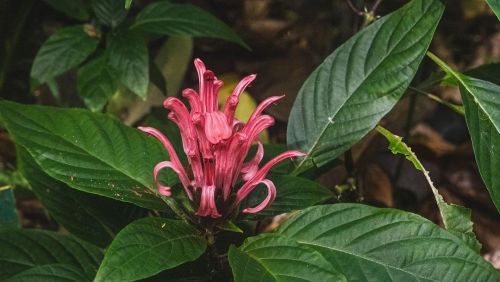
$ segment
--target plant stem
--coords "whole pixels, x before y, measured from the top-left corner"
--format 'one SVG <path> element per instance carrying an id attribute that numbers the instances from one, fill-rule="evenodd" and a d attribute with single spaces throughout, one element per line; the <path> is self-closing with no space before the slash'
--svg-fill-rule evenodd
<path id="1" fill-rule="evenodd" d="M 455 112 L 463 116 L 465 115 L 465 111 L 463 107 L 459 105 L 453 104 L 449 102 L 442 99 L 436 95 L 424 91 L 414 87 L 409 86 L 409 90 L 410 89 L 417 93 L 422 94 L 426 96 L 430 99 L 442 104 L 448 107 Z"/>
<path id="2" fill-rule="evenodd" d="M 409 136 L 414 113 L 415 112 L 417 96 L 413 95 L 411 95 L 409 99 L 410 99 L 408 109 L 408 113 L 404 128 L 404 131 L 403 140 L 408 140 Z M 401 156 L 400 157 L 397 166 L 394 178 L 394 183 L 397 185 L 399 179 L 401 175 L 403 165 L 405 161 L 405 157 Z"/>

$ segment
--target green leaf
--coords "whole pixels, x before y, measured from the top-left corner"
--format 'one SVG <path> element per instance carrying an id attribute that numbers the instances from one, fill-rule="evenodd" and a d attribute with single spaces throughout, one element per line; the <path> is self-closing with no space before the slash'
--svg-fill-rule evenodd
<path id="1" fill-rule="evenodd" d="M 152 61 L 149 62 L 149 67 L 150 79 L 153 84 L 160 90 L 163 95 L 167 95 L 167 83 L 161 71 L 156 63 Z"/>
<path id="2" fill-rule="evenodd" d="M 14 228 L 20 226 L 19 221 L 18 213 L 16 207 L 16 200 L 14 196 L 13 189 L 8 185 L 0 187 L 0 229 L 5 228 Z"/>
<path id="3" fill-rule="evenodd" d="M 71 187 L 79 190 L 108 197 L 152 209 L 162 209 L 166 207 L 158 195 L 153 180 L 152 171 L 154 166 L 161 161 L 168 159 L 166 152 L 159 142 L 153 138 L 147 138 L 144 133 L 126 126 L 109 116 L 78 109 L 63 109 L 51 107 L 23 105 L 3 100 L 0 104 L 0 114 L 4 121 L 6 127 L 16 143 L 27 149 L 43 170 L 52 177 L 67 184 Z M 167 170 L 163 174 L 168 176 L 166 184 L 171 185 L 176 183 L 174 173 Z"/>
<path id="4" fill-rule="evenodd" d="M 127 226 L 119 233 L 106 252 L 105 257 L 96 276 L 95 281 L 131 281 L 149 277 L 164 270 L 173 268 L 183 263 L 194 260 L 204 253 L 206 246 L 206 241 L 198 232 L 194 227 L 182 221 L 159 218 L 144 218 L 136 221 Z"/>
<path id="5" fill-rule="evenodd" d="M 334 197 L 333 193 L 325 187 L 313 181 L 304 178 L 287 175 L 270 175 L 269 179 L 274 183 L 277 191 L 276 198 L 272 205 L 258 213 L 254 214 L 246 214 L 244 218 L 260 219 L 298 210 L 314 205 L 321 204 Z M 264 199 L 267 194 L 267 189 L 262 189 L 258 186 L 243 202 L 241 206 L 244 207 L 252 207 L 258 205 Z"/>
<path id="6" fill-rule="evenodd" d="M 125 0 L 125 7 L 127 10 L 130 9 L 131 6 L 133 1 L 131 0 Z"/>
<path id="7" fill-rule="evenodd" d="M 295 170 L 295 175 L 313 166 L 319 167 L 331 161 L 348 149 L 376 126 L 379 120 L 397 103 L 412 80 L 431 41 L 434 32 L 443 12 L 444 7 L 440 0 L 413 0 L 402 8 L 376 21 L 350 39 L 335 51 L 311 74 L 302 87 L 292 108 L 288 124 L 287 141 L 289 146 L 308 154 L 300 162 Z"/>
<path id="8" fill-rule="evenodd" d="M 78 94 L 84 101 L 86 106 L 93 111 L 101 111 L 108 100 L 118 89 L 118 78 L 115 70 L 112 69 L 108 64 L 106 55 L 102 55 L 95 59 L 94 59 L 83 66 L 78 70 L 77 81 Z"/>
<path id="9" fill-rule="evenodd" d="M 43 0 L 48 4 L 58 11 L 63 13 L 68 16 L 82 21 L 87 20 L 89 16 L 86 5 L 83 0 L 73 0 L 69 1 L 65 0 Z"/>
<path id="10" fill-rule="evenodd" d="M 149 81 L 149 60 L 147 48 L 143 38 L 140 34 L 128 31 L 113 35 L 111 35 L 109 39 L 109 45 L 106 50 L 108 55 L 110 65 L 118 72 L 121 83 L 143 99 L 147 99 L 147 93 Z"/>
<path id="11" fill-rule="evenodd" d="M 135 22 L 130 28 L 133 29 L 156 34 L 167 35 L 187 35 L 197 37 L 209 37 L 223 39 L 240 45 L 246 48 L 249 48 L 238 35 L 229 27 L 224 23 L 209 13 L 195 6 L 187 4 L 172 4 L 162 0 L 161 2 L 153 3 L 144 8 L 137 16 Z"/>
<path id="12" fill-rule="evenodd" d="M 116 201 L 111 199 L 90 194 L 73 189 L 62 182 L 55 180 L 45 173 L 26 150 L 18 146 L 17 155 L 17 162 L 18 166 L 29 182 L 32 190 L 44 207 L 55 220 L 66 228 L 69 232 L 82 239 L 102 247 L 106 247 L 121 229 L 134 220 L 145 215 L 145 211 L 135 206 Z"/>
<path id="13" fill-rule="evenodd" d="M 462 99 L 465 109 L 466 122 L 471 136 L 474 153 L 482 178 L 498 211 L 500 211 L 500 170 L 498 169 L 500 166 L 500 86 L 489 82 L 466 76 L 455 71 L 434 55 L 429 52 L 428 56 L 447 73 L 454 78 L 455 82 L 459 85 Z"/>
<path id="14" fill-rule="evenodd" d="M 77 268 L 89 281 L 93 279 L 102 258 L 102 251 L 96 247 L 90 244 L 72 237 L 53 232 L 38 230 L 29 230 L 16 229 L 12 230 L 0 230 L 0 270 L 0 280 L 4 281 L 5 279 L 22 272 L 31 269 L 41 266 L 61 263 L 70 265 Z M 38 271 L 32 270 L 34 272 Z"/>
<path id="15" fill-rule="evenodd" d="M 36 54 L 31 71 L 31 76 L 40 82 L 44 83 L 53 78 L 77 66 L 85 60 L 96 48 L 99 42 L 99 38 L 93 33 L 89 31 L 90 25 L 78 25 L 64 28 L 53 34 L 43 44 Z"/>
<path id="16" fill-rule="evenodd" d="M 393 154 L 403 154 L 408 160 L 412 162 L 416 169 L 422 172 L 430 186 L 434 196 L 444 224 L 447 230 L 463 239 L 465 243 L 474 250 L 479 253 L 481 245 L 477 240 L 473 230 L 473 224 L 471 220 L 471 210 L 467 208 L 452 204 L 446 203 L 434 185 L 428 171 L 424 167 L 415 154 L 407 144 L 403 142 L 401 137 L 393 134 L 389 131 L 378 125 L 377 130 L 389 141 L 389 148 Z"/>
<path id="17" fill-rule="evenodd" d="M 305 246 L 316 249 L 329 262 L 346 276 L 349 281 L 499 281 L 500 277 L 497 271 L 477 253 L 471 249 L 459 238 L 429 221 L 417 215 L 393 209 L 381 209 L 358 204 L 335 204 L 308 208 L 299 212 L 283 224 L 276 232 L 282 236 L 288 237 Z"/>
<path id="18" fill-rule="evenodd" d="M 316 251 L 313 249 L 300 244 L 291 239 L 273 234 L 265 234 L 259 236 L 248 238 L 240 248 L 230 247 L 229 252 L 229 262 L 231 266 L 235 282 L 244 281 L 309 281 L 313 282 L 320 281 L 347 281 L 346 277 L 341 274 Z"/>
<path id="19" fill-rule="evenodd" d="M 125 5 L 125 0 L 93 0 L 91 6 L 97 18 L 102 24 L 113 27 L 113 28 L 117 26 L 126 18 L 128 11 Z"/>
<path id="20" fill-rule="evenodd" d="M 73 282 L 79 282 L 88 280 L 78 267 L 68 264 L 60 263 L 62 264 L 48 264 L 34 267 L 19 273 L 5 280 L 5 282 L 23 282 L 40 281 Z"/>
<path id="21" fill-rule="evenodd" d="M 487 3 L 495 14 L 500 21 L 500 0 L 486 0 Z"/>

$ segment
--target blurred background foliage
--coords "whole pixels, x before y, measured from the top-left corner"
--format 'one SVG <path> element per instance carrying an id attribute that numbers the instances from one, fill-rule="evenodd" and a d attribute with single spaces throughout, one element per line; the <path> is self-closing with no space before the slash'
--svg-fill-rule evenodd
<path id="1" fill-rule="evenodd" d="M 173 32 L 168 34 L 150 32 L 142 34 L 130 33 L 124 41 L 113 44 L 113 39 L 133 25 L 139 15 L 156 1 L 134 0 L 129 10 L 113 7 L 114 14 L 90 1 L 36 0 L 0 0 L 0 98 L 21 102 L 68 107 L 87 107 L 95 111 L 105 111 L 134 126 L 150 121 L 163 112 L 158 109 L 166 95 L 179 95 L 181 89 L 197 84 L 196 73 L 191 62 L 194 57 L 202 58 L 208 66 L 220 74 L 226 85 L 222 92 L 227 94 L 238 79 L 253 72 L 259 76 L 241 102 L 245 105 L 239 117 L 244 119 L 256 104 L 268 96 L 285 94 L 286 98 L 279 105 L 268 110 L 278 121 L 263 138 L 265 142 L 284 144 L 288 114 L 299 88 L 313 69 L 338 46 L 363 26 L 364 18 L 358 15 L 342 0 L 207 0 L 179 1 L 175 3 L 191 4 L 216 17 L 233 29 L 235 34 L 226 30 L 224 40 L 202 36 L 194 38 Z M 472 209 L 474 229 L 483 246 L 484 256 L 500 269 L 500 218 L 479 176 L 465 122 L 461 115 L 421 94 L 410 91 L 383 121 L 383 125 L 399 135 L 404 136 L 431 174 L 437 187 L 446 200 Z M 360 202 L 387 207 L 394 207 L 418 213 L 439 222 L 439 214 L 432 194 L 423 175 L 402 158 L 395 158 L 386 149 L 383 138 L 369 133 L 352 151 L 352 165 L 325 167 L 317 176 L 320 182 L 338 193 L 338 201 Z M 431 50 L 455 69 L 465 70 L 488 64 L 474 73 L 499 85 L 500 72 L 500 23 L 483 0 L 446 0 L 446 11 L 433 40 Z M 42 206 L 27 189 L 15 189 L 17 204 L 13 202 L 12 187 L 27 187 L 26 182 L 17 174 L 15 149 L 6 132 L 0 129 L 0 216 L 27 227 L 60 228 L 46 214 Z M 77 31 L 98 41 L 88 43 L 91 55 L 73 63 L 73 67 L 53 77 L 47 77 L 47 70 L 33 70 L 35 57 L 44 42 L 53 34 L 66 27 L 83 26 Z M 98 67 L 108 57 L 121 51 L 133 58 L 142 61 L 142 70 L 149 75 L 136 83 L 127 84 L 122 64 L 118 62 L 113 72 Z M 458 88 L 434 87 L 428 91 L 451 104 L 461 104 Z M 426 59 L 412 85 L 417 85 L 438 69 Z M 375 14 L 383 15 L 403 5 L 404 0 L 381 1 Z M 351 2 L 357 7 L 371 6 L 376 1 L 359 0 Z M 132 50 L 135 44 L 146 47 L 137 54 Z M 103 95 L 91 97 L 100 90 Z M 97 1 L 106 4 L 114 1 Z"/>

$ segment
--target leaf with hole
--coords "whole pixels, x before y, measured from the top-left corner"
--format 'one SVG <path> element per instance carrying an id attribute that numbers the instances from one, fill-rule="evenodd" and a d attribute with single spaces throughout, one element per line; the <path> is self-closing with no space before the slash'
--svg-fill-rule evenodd
<path id="1" fill-rule="evenodd" d="M 290 147 L 308 154 L 299 163 L 295 171 L 295 175 L 313 166 L 319 167 L 333 160 L 357 142 L 376 125 L 381 118 L 397 103 L 412 80 L 429 45 L 444 9 L 440 0 L 413 0 L 402 8 L 376 21 L 350 39 L 336 50 L 311 74 L 302 87 L 292 108 L 289 120 L 287 135 L 287 142 Z"/>
<path id="2" fill-rule="evenodd" d="M 144 218 L 136 221 L 130 224 L 121 231 L 113 241 L 107 250 L 103 261 L 96 276 L 95 281 L 134 281 L 152 276 L 164 270 L 173 268 L 183 263 L 195 260 L 204 253 L 207 245 L 203 236 L 192 226 L 182 221 L 159 218 Z"/>
<path id="3" fill-rule="evenodd" d="M 473 224 L 471 220 L 471 210 L 467 208 L 453 204 L 446 203 L 436 187 L 435 187 L 429 174 L 415 154 L 407 144 L 403 142 L 401 137 L 393 134 L 385 128 L 378 126 L 377 131 L 383 135 L 389 141 L 389 148 L 393 154 L 401 154 L 405 156 L 407 160 L 411 161 L 416 169 L 422 172 L 431 188 L 434 196 L 444 224 L 447 230 L 459 237 L 463 239 L 466 244 L 474 250 L 479 253 L 481 246 L 476 237 L 473 231 Z"/>
<path id="4" fill-rule="evenodd" d="M 498 211 L 500 211 L 500 170 L 498 169 L 500 166 L 500 86 L 490 82 L 470 77 L 459 73 L 450 68 L 449 66 L 433 54 L 429 53 L 429 57 L 445 71 L 454 81 L 460 88 L 461 95 L 465 110 L 465 115 L 467 124 L 472 141 L 474 153 L 479 169 L 482 178 Z"/>
<path id="5" fill-rule="evenodd" d="M 73 188 L 86 192 L 103 196 L 153 209 L 163 209 L 167 207 L 157 194 L 152 175 L 153 167 L 161 161 L 168 159 L 165 150 L 159 142 L 153 138 L 149 138 L 143 133 L 138 130 L 125 126 L 117 120 L 106 115 L 79 109 L 65 109 L 41 106 L 28 106 L 2 100 L 0 104 L 0 115 L 3 119 L 6 127 L 17 144 L 25 148 L 47 174 Z M 166 170 L 163 174 L 166 178 L 166 184 L 174 185 L 177 179 L 171 171 Z"/>

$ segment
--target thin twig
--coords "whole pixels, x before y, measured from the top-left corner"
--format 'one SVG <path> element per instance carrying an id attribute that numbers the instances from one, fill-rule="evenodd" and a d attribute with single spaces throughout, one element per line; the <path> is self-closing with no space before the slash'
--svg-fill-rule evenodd
<path id="1" fill-rule="evenodd" d="M 374 14 L 376 14 L 376 11 L 380 4 L 381 4 L 382 0 L 377 0 L 372 7 L 371 12 Z"/>
<path id="2" fill-rule="evenodd" d="M 442 99 L 436 95 L 433 94 L 411 86 L 408 88 L 417 93 L 425 95 L 430 99 L 431 99 L 446 106 L 455 112 L 463 116 L 465 115 L 465 112 L 463 106 L 457 105 L 449 102 Z"/>
<path id="3" fill-rule="evenodd" d="M 1 186 L 0 188 L 0 192 L 8 190 L 14 188 L 10 185 L 4 185 L 6 186 Z"/>
<path id="4" fill-rule="evenodd" d="M 353 12 L 359 16 L 363 16 L 364 14 L 364 13 L 355 7 L 353 3 L 349 0 L 345 0 L 346 2 Z"/>

